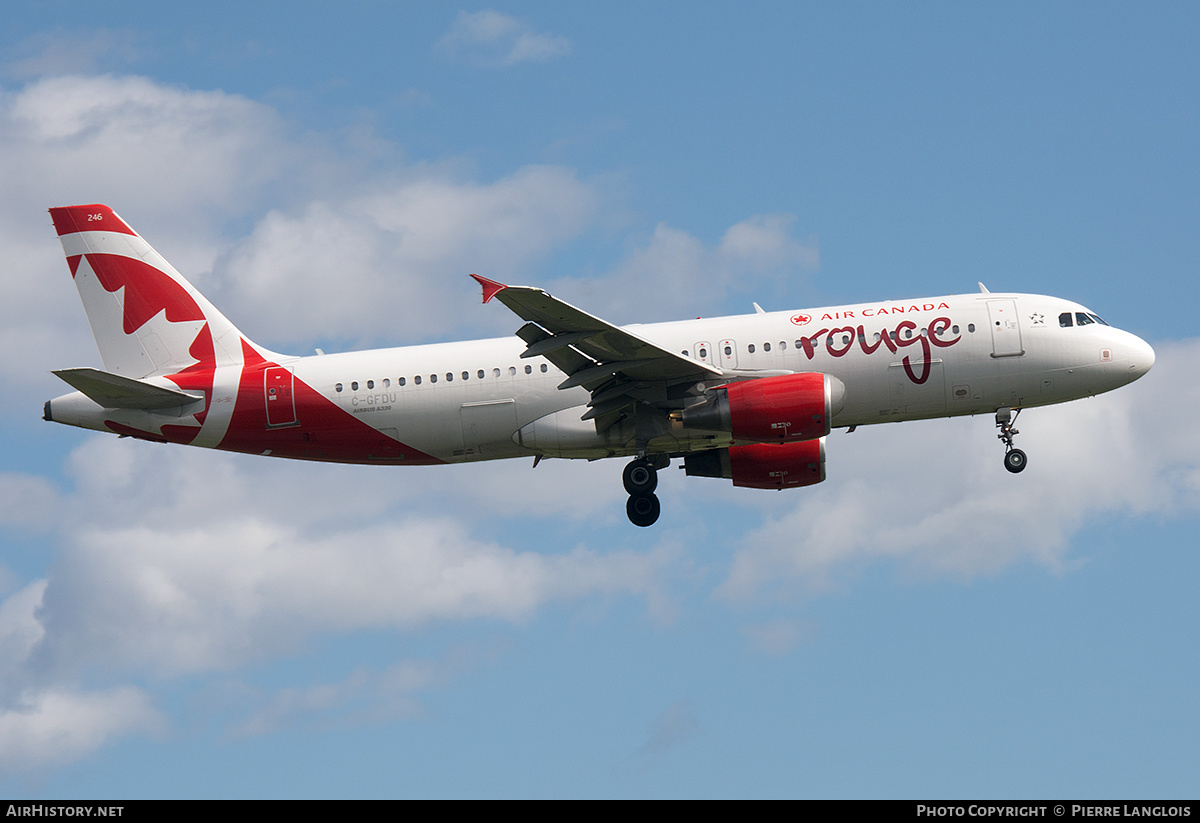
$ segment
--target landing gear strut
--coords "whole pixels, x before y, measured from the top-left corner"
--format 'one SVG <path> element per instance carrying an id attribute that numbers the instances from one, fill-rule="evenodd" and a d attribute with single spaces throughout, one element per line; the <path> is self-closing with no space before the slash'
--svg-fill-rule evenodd
<path id="1" fill-rule="evenodd" d="M 1004 459 L 1004 466 L 1010 473 L 1019 473 L 1027 466 L 1027 456 L 1022 450 L 1014 448 L 1013 439 L 1019 432 L 1014 426 L 1021 409 L 1014 411 L 1008 407 L 1002 407 L 996 411 L 996 424 L 1000 431 L 998 437 L 1005 445 L 1006 451 Z"/>
<path id="2" fill-rule="evenodd" d="M 662 461 L 640 456 L 627 465 L 623 473 L 623 484 L 630 496 L 627 502 L 627 516 L 632 523 L 640 527 L 647 527 L 655 523 L 659 517 L 661 510 L 660 501 L 654 493 L 657 486 L 657 471 Z"/>

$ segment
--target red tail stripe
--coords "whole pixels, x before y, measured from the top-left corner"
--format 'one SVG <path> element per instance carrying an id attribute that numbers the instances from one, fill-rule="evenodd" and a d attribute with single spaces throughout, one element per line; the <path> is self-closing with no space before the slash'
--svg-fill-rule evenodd
<path id="1" fill-rule="evenodd" d="M 137 236 L 135 232 L 117 216 L 110 207 L 102 204 L 85 205 L 53 208 L 49 210 L 59 237 L 69 234 L 86 231 L 106 231 Z"/>

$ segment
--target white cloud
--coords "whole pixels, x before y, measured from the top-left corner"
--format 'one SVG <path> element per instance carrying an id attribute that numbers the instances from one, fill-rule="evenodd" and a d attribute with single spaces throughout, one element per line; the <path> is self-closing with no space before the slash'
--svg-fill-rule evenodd
<path id="1" fill-rule="evenodd" d="M 292 147 L 284 137 L 282 124 L 272 108 L 239 96 L 216 91 L 196 91 L 169 87 L 141 77 L 67 76 L 37 80 L 6 99 L 0 119 L 4 151 L 0 159 L 6 185 L 6 203 L 35 201 L 42 212 L 47 206 L 104 201 L 121 212 L 134 203 L 165 223 L 189 217 L 188 234 L 207 227 L 195 219 L 213 208 L 236 213 L 255 197 L 263 185 L 295 160 Z"/>
<path id="2" fill-rule="evenodd" d="M 654 599 L 676 556 L 674 549 L 600 552 L 570 545 L 557 552 L 517 550 L 475 535 L 473 511 L 493 515 L 504 499 L 481 511 L 471 498 L 489 496 L 468 487 L 448 496 L 436 477 L 446 469 L 392 469 L 396 483 L 360 482 L 369 469 L 286 463 L 95 437 L 71 460 L 76 492 L 63 498 L 65 557 L 50 576 L 38 618 L 46 633 L 33 654 L 38 670 L 68 672 L 82 665 L 143 669 L 167 675 L 218 669 L 292 652 L 313 637 L 379 628 L 407 628 L 435 620 L 526 620 L 547 603 L 633 595 Z M 410 488 L 397 511 L 397 491 Z M 508 463 L 510 471 L 529 472 L 528 467 Z M 540 516 L 554 515 L 553 502 Z"/>
<path id="3" fill-rule="evenodd" d="M 56 488 L 45 478 L 37 475 L 11 472 L 0 472 L 0 526 L 18 526 L 31 529 L 50 530 L 59 502 Z"/>
<path id="4" fill-rule="evenodd" d="M 130 686 L 119 686 L 105 690 L 84 691 L 73 685 L 75 672 L 58 682 L 45 678 L 28 663 L 46 636 L 42 610 L 47 579 L 33 581 L 0 602 L 0 774 L 36 772 L 69 763 L 94 752 L 115 739 L 132 734 L 155 734 L 165 729 L 166 719 L 143 690 Z"/>
<path id="5" fill-rule="evenodd" d="M 0 602 L 0 751 L 0 772 L 59 765 L 85 756 L 120 736 L 156 734 L 167 724 L 147 692 L 122 682 L 138 671 L 167 679 L 209 674 L 296 653 L 318 638 L 379 629 L 405 630 L 434 621 L 526 621 L 547 604 L 641 597 L 653 614 L 662 608 L 662 589 L 679 557 L 674 548 L 602 552 L 578 546 L 535 551 L 515 549 L 474 535 L 472 512 L 491 521 L 515 499 L 482 483 L 462 484 L 438 468 L 393 470 L 394 483 L 361 482 L 364 468 L 300 464 L 94 437 L 72 455 L 69 474 L 74 489 L 59 493 L 54 504 L 62 554 L 46 578 L 29 583 Z M 479 656 L 452 652 L 441 661 L 401 661 L 381 671 L 360 671 L 337 683 L 297 686 L 255 698 L 231 731 L 235 736 L 263 734 L 298 724 L 323 727 L 388 721 L 420 713 L 420 693 L 444 684 Z M 84 674 L 117 680 L 108 688 L 82 690 L 74 684 Z M 552 493 L 536 516 L 553 516 L 558 506 Z M 535 511 L 536 500 L 506 512 L 506 517 Z M 511 463 L 496 465 L 524 473 L 531 469 Z M 506 491 L 519 484 L 493 476 Z M 557 489 L 565 510 L 568 495 Z"/>
<path id="6" fill-rule="evenodd" d="M 573 278 L 557 281 L 551 290 L 591 312 L 620 323 L 677 320 L 679 311 L 709 314 L 723 308 L 729 291 L 800 275 L 819 266 L 819 255 L 814 241 L 801 242 L 791 235 L 792 215 L 771 214 L 754 216 L 730 227 L 714 247 L 685 231 L 660 223 L 645 246 L 636 248 L 609 273 L 593 278 Z"/>
<path id="7" fill-rule="evenodd" d="M 487 185 L 429 176 L 354 192 L 338 201 L 310 203 L 296 216 L 270 212 L 217 270 L 227 285 L 224 296 L 256 324 L 247 334 L 292 342 L 308 341 L 315 335 L 420 343 L 464 324 L 464 310 L 476 307 L 478 287 L 466 276 L 474 271 L 496 279 L 526 278 L 529 265 L 577 233 L 595 216 L 597 192 L 567 169 L 532 165 Z M 486 322 L 494 320 L 479 310 L 475 313 Z"/>
<path id="8" fill-rule="evenodd" d="M 125 686 L 98 692 L 85 692 L 61 688 L 52 688 L 25 696 L 14 705 L 0 710 L 0 773 L 35 772 L 67 764 L 90 754 L 119 738 L 133 734 L 157 734 L 165 728 L 165 716 L 154 707 L 148 695 L 137 688 Z"/>
<path id="9" fill-rule="evenodd" d="M 477 12 L 460 12 L 447 33 L 437 41 L 435 48 L 449 59 L 458 60 L 485 67 L 505 67 L 525 62 L 544 62 L 568 55 L 572 47 L 570 40 L 561 36 L 534 31 L 531 26 L 514 18 L 492 10 Z"/>
<path id="10" fill-rule="evenodd" d="M 814 269 L 819 266 L 819 255 L 814 241 L 804 244 L 794 239 L 790 232 L 796 220 L 795 215 L 779 214 L 768 214 L 756 216 L 736 224 L 725 232 L 717 252 L 718 261 L 730 272 L 727 277 L 741 274 L 737 267 L 743 267 L 752 271 L 769 271 L 790 267 Z"/>
<path id="11" fill-rule="evenodd" d="M 37 612 L 41 605 L 47 580 L 41 579 L 31 583 L 0 601 L 0 694 L 10 693 L 16 685 L 19 690 L 20 679 L 17 674 L 31 652 L 44 636 L 44 628 L 37 616 Z"/>

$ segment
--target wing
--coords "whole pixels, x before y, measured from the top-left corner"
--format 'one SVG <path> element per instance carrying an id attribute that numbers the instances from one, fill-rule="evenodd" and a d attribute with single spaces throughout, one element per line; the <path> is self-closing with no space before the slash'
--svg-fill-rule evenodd
<path id="1" fill-rule="evenodd" d="M 641 400 L 661 408 L 684 405 L 688 390 L 701 381 L 723 379 L 722 370 L 664 348 L 557 299 L 541 289 L 522 286 L 509 286 L 472 274 L 483 289 L 483 303 L 495 298 L 527 322 L 515 333 L 528 344 L 521 357 L 543 356 L 569 376 L 558 387 L 564 389 L 582 386 L 592 393 L 584 420 L 597 418 L 598 429 L 613 423 L 621 411 Z"/>

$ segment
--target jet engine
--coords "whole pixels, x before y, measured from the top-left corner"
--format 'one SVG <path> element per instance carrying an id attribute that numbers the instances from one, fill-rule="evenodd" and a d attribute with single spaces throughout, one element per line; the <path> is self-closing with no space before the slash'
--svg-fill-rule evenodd
<path id="1" fill-rule="evenodd" d="M 825 480 L 825 437 L 812 440 L 788 443 L 762 443 L 711 450 L 686 455 L 684 459 L 685 474 L 693 476 L 721 477 L 732 480 L 735 486 L 764 489 L 781 489 L 813 485 Z"/>
<path id="2" fill-rule="evenodd" d="M 844 387 L 840 381 L 825 374 L 812 372 L 786 375 L 735 382 L 718 387 L 706 402 L 683 410 L 679 417 L 684 427 L 731 433 L 736 440 L 770 443 L 782 443 L 813 440 L 830 433 L 832 415 L 842 407 Z"/>

